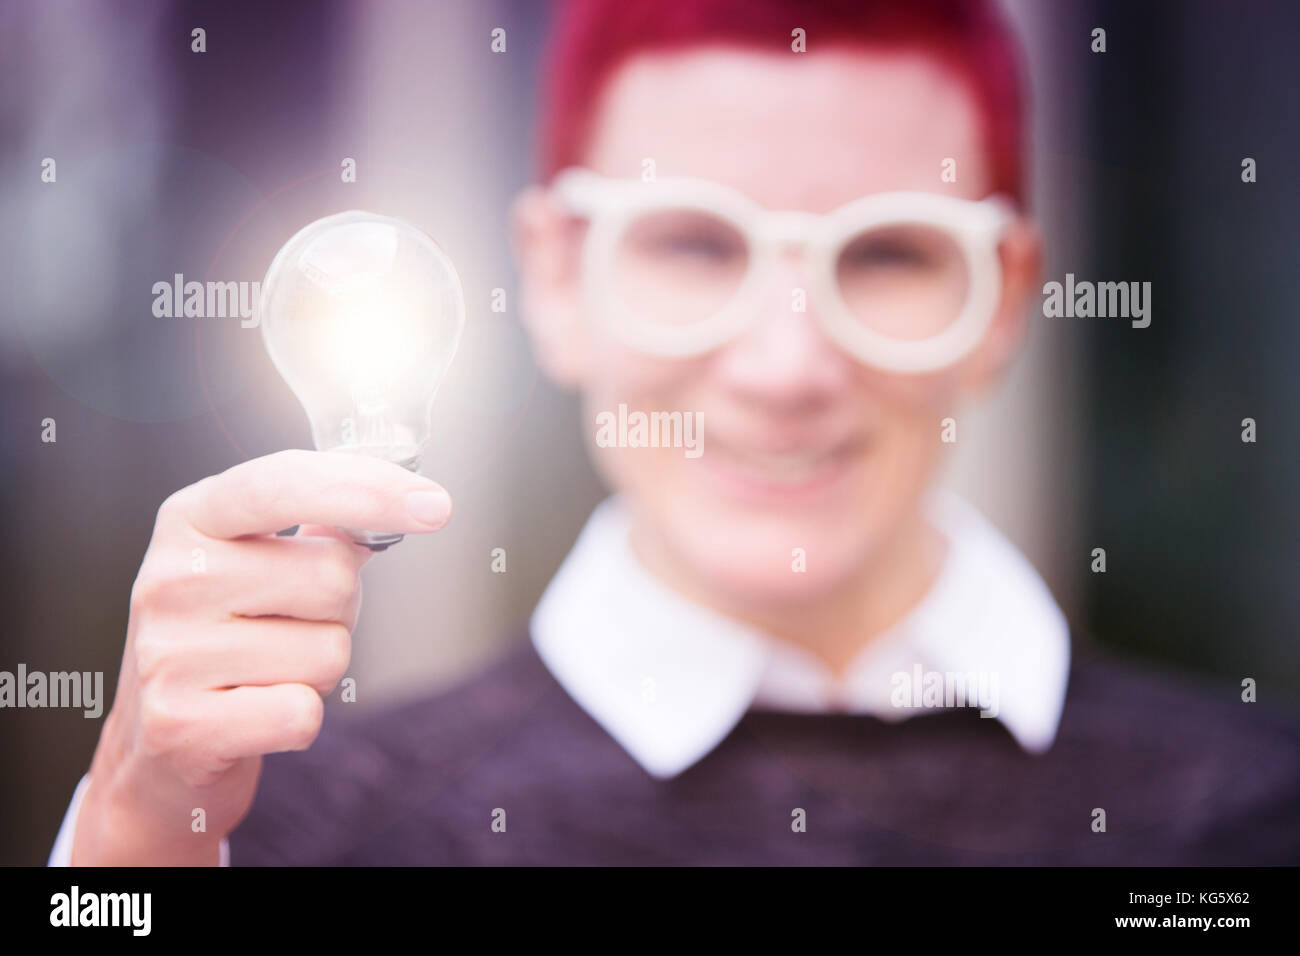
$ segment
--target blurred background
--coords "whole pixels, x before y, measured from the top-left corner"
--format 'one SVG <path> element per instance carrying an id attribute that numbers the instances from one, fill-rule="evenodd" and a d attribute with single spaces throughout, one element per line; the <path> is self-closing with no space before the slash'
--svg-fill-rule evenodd
<path id="1" fill-rule="evenodd" d="M 533 120 L 549 6 L 525 0 L 420 2 L 128 3 L 0 0 L 0 506 L 8 533 L 0 544 L 0 669 L 104 671 L 107 714 L 122 652 L 129 594 L 159 504 L 171 491 L 251 457 L 311 443 L 305 415 L 266 357 L 259 331 L 230 320 L 155 319 L 152 286 L 181 272 L 187 280 L 260 281 L 274 251 L 304 223 L 346 207 L 406 217 L 436 237 L 459 267 L 467 296 L 466 336 L 435 408 L 434 437 L 422 469 L 451 490 L 457 517 L 442 534 L 408 540 L 368 566 L 352 667 L 360 707 L 385 706 L 463 679 L 520 637 L 532 607 L 602 492 L 587 462 L 576 401 L 539 379 L 519 324 L 506 225 L 511 198 L 532 176 Z M 1288 3 L 1191 1 L 1008 3 L 1029 59 L 1035 206 L 1049 245 L 1045 276 L 1152 282 L 1153 324 L 1140 331 L 1121 320 L 1032 318 L 1028 352 L 998 397 L 965 417 L 947 481 L 984 509 L 1035 562 L 1071 619 L 1076 639 L 1230 690 L 1254 676 L 1261 700 L 1300 708 L 1300 503 L 1296 388 L 1300 134 L 1298 112 L 1300 8 Z M 71 710 L 4 710 L 0 717 L 0 864 L 42 864 L 103 723 Z M 1094 547 L 1107 549 L 1107 574 L 1089 573 Z M 508 573 L 491 573 L 491 550 L 507 549 Z M 1258 443 L 1240 441 L 1244 417 L 1257 420 Z M 1258 183 L 1241 182 L 1243 158 L 1257 160 Z M 1091 52 L 1093 28 L 1107 30 L 1106 53 Z M 357 182 L 340 182 L 343 159 L 356 160 Z M 206 53 L 191 53 L 193 28 L 206 30 Z M 491 52 L 491 31 L 506 29 L 506 52 Z M 43 419 L 56 420 L 57 442 L 41 442 Z M 493 289 L 505 289 L 507 312 L 491 312 Z M 56 160 L 56 183 L 41 182 L 44 158 Z"/>

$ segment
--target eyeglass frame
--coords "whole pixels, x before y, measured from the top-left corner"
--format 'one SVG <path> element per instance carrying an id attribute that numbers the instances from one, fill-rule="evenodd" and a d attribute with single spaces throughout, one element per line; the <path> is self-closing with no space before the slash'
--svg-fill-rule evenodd
<path id="1" fill-rule="evenodd" d="M 981 342 L 997 311 L 1003 281 L 999 244 L 1006 228 L 1018 216 L 1013 202 L 1000 194 L 977 200 L 917 191 L 889 191 L 862 196 L 824 214 L 795 210 L 768 210 L 743 193 L 721 183 L 689 177 L 673 177 L 648 181 L 610 178 L 581 167 L 567 167 L 550 182 L 553 195 L 570 214 L 589 220 L 580 255 L 581 294 L 596 318 L 627 346 L 658 357 L 683 358 L 705 354 L 731 341 L 758 319 L 758 311 L 750 308 L 760 294 L 764 275 L 782 251 L 793 245 L 802 246 L 820 327 L 835 344 L 867 366 L 894 373 L 925 373 L 951 366 L 966 356 Z M 744 237 L 749 255 L 747 270 L 729 301 L 710 318 L 686 325 L 621 322 L 612 283 L 614 258 L 620 236 L 639 215 L 649 210 L 688 210 L 717 216 Z M 955 322 L 929 339 L 896 340 L 866 327 L 852 315 L 839 290 L 836 271 L 839 256 L 850 241 L 872 228 L 919 224 L 943 230 L 960 251 L 969 275 L 966 300 Z"/>

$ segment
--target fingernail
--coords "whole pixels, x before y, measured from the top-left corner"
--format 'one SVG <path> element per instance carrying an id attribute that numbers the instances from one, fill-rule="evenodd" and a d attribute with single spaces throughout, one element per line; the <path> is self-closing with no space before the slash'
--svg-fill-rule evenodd
<path id="1" fill-rule="evenodd" d="M 446 523 L 450 516 L 452 508 L 451 499 L 447 492 L 441 489 L 411 491 L 405 498 L 406 513 L 412 518 L 431 527 L 440 527 Z"/>

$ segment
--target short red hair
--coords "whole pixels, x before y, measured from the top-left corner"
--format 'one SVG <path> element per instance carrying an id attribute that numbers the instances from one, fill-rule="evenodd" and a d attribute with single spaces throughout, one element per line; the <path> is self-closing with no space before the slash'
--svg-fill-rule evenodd
<path id="1" fill-rule="evenodd" d="M 994 0 L 749 0 L 568 0 L 560 3 L 546 65 L 547 82 L 540 128 L 541 173 L 545 179 L 566 166 L 581 164 L 589 140 L 590 128 L 604 84 L 623 61 L 636 53 L 718 43 L 790 53 L 793 28 L 804 28 L 810 49 L 851 45 L 869 48 L 910 48 L 929 53 L 959 76 L 973 94 L 981 114 L 985 147 L 991 162 L 993 189 L 1024 203 L 1022 143 L 1025 125 L 1019 49 Z"/>

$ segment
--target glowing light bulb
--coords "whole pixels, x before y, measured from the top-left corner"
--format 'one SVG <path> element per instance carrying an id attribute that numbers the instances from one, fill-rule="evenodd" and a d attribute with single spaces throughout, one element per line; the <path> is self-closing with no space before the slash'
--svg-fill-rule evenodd
<path id="1" fill-rule="evenodd" d="M 315 445 L 319 450 L 364 454 L 395 462 L 415 471 L 429 432 L 430 409 L 439 384 L 455 354 L 464 325 L 464 301 L 460 280 L 450 259 L 428 235 L 400 219 L 351 210 L 318 220 L 298 231 L 275 255 L 261 287 L 260 320 L 264 341 L 275 366 L 300 401 L 310 421 Z M 378 551 L 401 539 L 402 535 L 343 528 L 358 542 Z"/>

